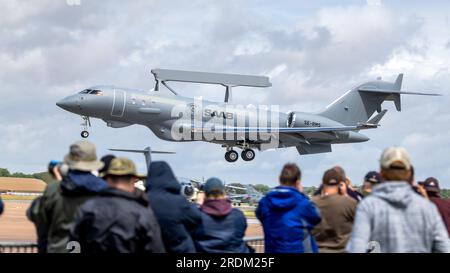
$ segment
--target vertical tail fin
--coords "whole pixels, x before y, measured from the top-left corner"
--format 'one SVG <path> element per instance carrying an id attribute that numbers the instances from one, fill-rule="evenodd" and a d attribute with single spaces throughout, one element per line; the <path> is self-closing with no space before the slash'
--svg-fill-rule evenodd
<path id="1" fill-rule="evenodd" d="M 399 74 L 394 82 L 387 82 L 379 80 L 364 83 L 354 88 L 329 105 L 320 115 L 339 122 L 345 125 L 354 125 L 360 123 L 366 123 L 376 110 L 379 114 L 382 110 L 381 105 L 384 101 L 394 101 L 397 111 L 401 111 L 401 101 L 400 94 L 437 96 L 441 94 L 424 93 L 400 91 L 402 86 L 403 74 Z"/>

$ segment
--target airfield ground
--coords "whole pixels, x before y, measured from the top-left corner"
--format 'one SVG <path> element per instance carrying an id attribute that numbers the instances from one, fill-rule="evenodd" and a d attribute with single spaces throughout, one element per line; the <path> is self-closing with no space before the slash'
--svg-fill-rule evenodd
<path id="1" fill-rule="evenodd" d="M 25 213 L 31 202 L 30 200 L 4 200 L 5 204 L 5 209 L 4 213 L 0 218 L 0 242 L 19 242 L 23 243 L 28 242 L 36 242 L 36 236 L 34 226 L 26 217 Z M 252 217 L 250 212 L 244 212 L 248 217 L 248 228 L 245 236 L 262 236 L 262 228 L 258 221 Z M 247 208 L 246 211 L 250 211 Z"/>

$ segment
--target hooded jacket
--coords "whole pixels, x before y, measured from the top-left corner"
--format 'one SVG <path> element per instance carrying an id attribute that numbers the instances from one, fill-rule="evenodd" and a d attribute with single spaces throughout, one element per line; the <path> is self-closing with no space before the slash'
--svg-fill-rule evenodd
<path id="1" fill-rule="evenodd" d="M 247 225 L 246 219 L 243 213 L 239 209 L 232 208 L 230 199 L 218 199 L 216 200 L 206 200 L 201 207 L 202 225 L 197 227 L 194 237 L 197 251 L 199 252 L 214 253 L 249 253 L 250 251 L 243 239 L 244 238 Z"/>
<path id="2" fill-rule="evenodd" d="M 79 241 L 82 253 L 141 253 L 148 252 L 159 253 L 164 252 L 164 248 L 160 232 L 159 226 L 151 208 L 148 203 L 146 194 L 137 188 L 134 194 L 113 188 L 107 188 L 97 196 L 87 201 L 80 208 L 77 214 L 74 226 L 71 232 L 71 241 Z"/>
<path id="3" fill-rule="evenodd" d="M 200 210 L 192 204 L 188 202 L 186 198 L 180 194 L 181 186 L 175 177 L 169 165 L 165 162 L 155 162 L 150 165 L 146 185 L 146 189 L 150 204 L 161 227 L 162 237 L 167 252 L 184 253 L 191 253 L 195 252 L 195 247 L 191 235 L 196 227 L 201 224 L 201 217 Z"/>
<path id="4" fill-rule="evenodd" d="M 321 221 L 321 216 L 315 205 L 302 193 L 293 187 L 279 186 L 269 192 L 266 196 L 262 198 L 256 211 L 256 215 L 263 225 L 265 240 L 265 253 L 292 253 L 317 252 L 317 245 L 310 231 Z"/>
<path id="5" fill-rule="evenodd" d="M 69 234 L 74 222 L 75 216 L 80 206 L 87 200 L 98 194 L 101 191 L 107 188 L 106 182 L 102 179 L 95 176 L 89 172 L 71 170 L 63 179 L 60 183 L 55 183 L 48 185 L 41 199 L 41 204 L 39 209 L 42 216 L 42 224 L 48 228 L 47 241 L 47 250 L 49 253 L 58 252 L 68 252 L 67 248 L 67 244 L 69 240 Z"/>
<path id="6" fill-rule="evenodd" d="M 441 218 L 435 205 L 424 198 L 416 194 L 407 182 L 389 181 L 376 186 L 373 189 L 372 194 L 365 198 L 358 206 L 353 227 L 351 236 L 346 248 L 348 252 L 392 252 L 411 253 L 450 252 L 450 244 L 448 235 Z"/>

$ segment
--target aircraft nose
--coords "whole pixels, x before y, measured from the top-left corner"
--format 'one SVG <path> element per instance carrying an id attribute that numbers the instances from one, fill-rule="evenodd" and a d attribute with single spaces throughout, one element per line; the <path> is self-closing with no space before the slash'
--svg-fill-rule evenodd
<path id="1" fill-rule="evenodd" d="M 74 111 L 77 107 L 77 103 L 76 99 L 72 96 L 69 96 L 57 102 L 56 105 L 61 108 L 68 111 Z"/>

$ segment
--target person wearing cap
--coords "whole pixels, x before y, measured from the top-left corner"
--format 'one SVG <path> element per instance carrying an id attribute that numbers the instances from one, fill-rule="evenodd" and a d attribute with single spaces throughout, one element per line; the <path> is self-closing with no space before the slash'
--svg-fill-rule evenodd
<path id="1" fill-rule="evenodd" d="M 374 251 L 387 253 L 415 253 L 450 252 L 450 242 L 447 231 L 435 205 L 426 199 L 416 194 L 408 182 L 411 176 L 411 161 L 408 153 L 403 147 L 390 147 L 383 151 L 380 161 L 380 174 L 383 182 L 374 188 L 371 194 L 364 199 L 358 205 L 353 228 L 351 236 L 346 248 L 348 252 L 365 252 Z"/>
<path id="2" fill-rule="evenodd" d="M 320 214 L 316 207 L 302 191 L 301 178 L 301 172 L 297 165 L 289 163 L 284 166 L 279 177 L 280 185 L 269 192 L 260 201 L 255 213 L 257 217 L 263 225 L 265 244 L 265 253 L 315 253 L 318 251 L 317 246 L 311 231 L 321 220 Z"/>
<path id="3" fill-rule="evenodd" d="M 339 172 L 334 169 L 329 169 L 323 174 L 322 185 L 323 187 L 321 196 L 314 196 L 312 200 L 319 210 L 323 220 L 313 229 L 312 233 L 315 237 L 320 253 L 340 253 L 345 252 L 345 246 L 350 236 L 356 210 L 357 202 L 352 198 L 347 195 L 343 195 L 339 193 L 340 184 L 342 184 L 344 179 Z"/>
<path id="4" fill-rule="evenodd" d="M 181 193 L 181 186 L 172 171 L 169 165 L 165 162 L 152 162 L 150 165 L 145 187 L 150 204 L 161 227 L 162 237 L 166 251 L 170 253 L 195 253 L 196 249 L 192 237 L 194 231 L 202 222 L 202 218 L 200 210 L 193 204 L 188 201 Z"/>
<path id="5" fill-rule="evenodd" d="M 333 169 L 339 173 L 342 178 L 343 176 L 343 183 L 340 184 L 340 194 L 345 195 L 347 195 L 352 198 L 356 201 L 358 202 L 362 200 L 364 196 L 355 189 L 353 187 L 350 179 L 346 174 L 344 169 L 340 166 L 335 166 L 331 169 Z M 319 186 L 319 187 L 313 195 L 316 196 L 320 196 L 322 193 L 322 185 Z"/>
<path id="6" fill-rule="evenodd" d="M 103 163 L 97 160 L 96 149 L 95 145 L 87 141 L 78 141 L 70 146 L 69 153 L 65 156 L 64 161 L 59 167 L 61 170 L 62 182 L 49 184 L 43 194 L 39 208 L 39 213 L 42 223 L 48 227 L 47 240 L 47 252 L 52 253 L 57 252 L 61 253 L 68 252 L 67 245 L 69 238 L 70 230 L 73 226 L 75 215 L 80 206 L 103 190 L 107 188 L 106 181 L 92 174 L 103 167 Z"/>
<path id="7" fill-rule="evenodd" d="M 435 204 L 443 220 L 448 232 L 448 233 L 450 237 L 450 200 L 441 198 L 440 193 L 439 181 L 435 178 L 433 177 L 429 177 L 423 182 L 423 186 L 426 191 L 428 197 L 431 202 Z"/>
<path id="8" fill-rule="evenodd" d="M 144 192 L 135 188 L 134 183 L 138 180 L 146 177 L 137 173 L 135 165 L 129 158 L 114 158 L 110 163 L 108 169 L 103 172 L 103 176 L 109 187 L 99 193 L 99 195 L 91 199 L 81 206 L 77 214 L 74 225 L 71 231 L 71 236 L 70 240 L 79 242 L 81 253 L 142 253 L 146 252 L 159 253 L 165 252 L 164 246 L 161 237 L 160 228 Z"/>
<path id="9" fill-rule="evenodd" d="M 374 186 L 379 185 L 381 182 L 381 177 L 379 173 L 375 171 L 370 171 L 365 175 L 362 188 L 363 195 L 365 196 L 369 195 L 372 191 Z"/>
<path id="10" fill-rule="evenodd" d="M 201 206 L 202 224 L 197 227 L 194 233 L 194 241 L 196 246 L 197 252 L 216 253 L 247 253 L 252 252 L 243 240 L 247 227 L 247 223 L 246 218 L 241 211 L 231 206 L 231 202 L 226 196 L 224 183 L 217 178 L 211 178 L 206 181 L 203 188 L 205 195 L 205 200 Z"/>

